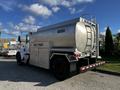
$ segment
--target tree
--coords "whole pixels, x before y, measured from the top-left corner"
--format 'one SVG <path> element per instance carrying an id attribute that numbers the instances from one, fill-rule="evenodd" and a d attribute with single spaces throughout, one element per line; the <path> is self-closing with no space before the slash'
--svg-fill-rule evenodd
<path id="1" fill-rule="evenodd" d="M 18 36 L 18 42 L 21 43 L 21 38 L 22 37 Z"/>
<path id="2" fill-rule="evenodd" d="M 116 40 L 117 38 L 118 43 L 120 43 L 120 33 L 117 33 Z"/>
<path id="3" fill-rule="evenodd" d="M 106 30 L 105 43 L 105 51 L 106 55 L 110 55 L 108 56 L 113 55 L 114 46 L 113 41 L 112 35 L 111 31 L 109 27 L 108 26 Z"/>
<path id="4" fill-rule="evenodd" d="M 26 35 L 26 44 L 29 42 L 28 37 L 28 35 Z"/>
<path id="5" fill-rule="evenodd" d="M 120 54 L 120 33 L 118 33 L 115 35 L 114 44 L 114 48 L 115 54 L 119 56 Z"/>

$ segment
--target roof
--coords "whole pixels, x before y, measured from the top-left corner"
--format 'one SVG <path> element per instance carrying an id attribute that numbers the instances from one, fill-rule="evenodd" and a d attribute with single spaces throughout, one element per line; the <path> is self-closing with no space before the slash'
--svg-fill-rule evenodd
<path id="1" fill-rule="evenodd" d="M 56 28 L 63 26 L 70 25 L 80 21 L 80 18 L 74 18 L 76 19 L 69 20 L 55 24 L 43 27 L 38 29 L 38 31 L 34 33 L 37 33 L 42 31 L 51 29 Z"/>

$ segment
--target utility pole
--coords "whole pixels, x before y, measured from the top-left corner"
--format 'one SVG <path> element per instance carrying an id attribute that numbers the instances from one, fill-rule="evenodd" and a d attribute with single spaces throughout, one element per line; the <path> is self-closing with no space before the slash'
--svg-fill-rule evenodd
<path id="1" fill-rule="evenodd" d="M 2 49 L 1 46 L 2 48 L 1 39 L 1 30 L 0 32 L 0 50 L 2 50 Z"/>

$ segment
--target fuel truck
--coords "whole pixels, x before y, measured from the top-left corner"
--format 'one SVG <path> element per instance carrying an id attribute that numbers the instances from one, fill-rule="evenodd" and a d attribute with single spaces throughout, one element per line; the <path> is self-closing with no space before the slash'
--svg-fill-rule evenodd
<path id="1" fill-rule="evenodd" d="M 51 70 L 57 79 L 62 80 L 66 79 L 68 77 L 73 73 L 79 73 L 84 72 L 90 69 L 92 69 L 105 63 L 104 61 L 100 62 L 96 62 L 99 57 L 99 35 L 98 24 L 95 22 L 91 20 L 87 20 L 84 18 L 80 18 L 82 17 L 71 20 L 65 21 L 61 23 L 56 24 L 44 27 L 38 29 L 37 32 L 30 33 L 29 36 L 30 41 L 29 42 L 29 49 L 28 47 L 27 51 L 25 47 L 18 51 L 16 55 L 17 64 L 21 65 L 23 63 L 28 64 L 28 63 L 35 66 Z"/>

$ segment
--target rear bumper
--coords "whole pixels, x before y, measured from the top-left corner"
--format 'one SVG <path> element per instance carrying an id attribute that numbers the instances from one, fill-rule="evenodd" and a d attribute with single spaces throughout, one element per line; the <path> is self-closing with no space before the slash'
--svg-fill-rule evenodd
<path id="1" fill-rule="evenodd" d="M 96 67 L 100 66 L 106 63 L 105 61 L 101 61 L 103 62 L 98 62 L 94 64 L 91 64 L 87 66 L 80 67 L 80 72 L 85 72 L 90 69 L 92 69 Z"/>

